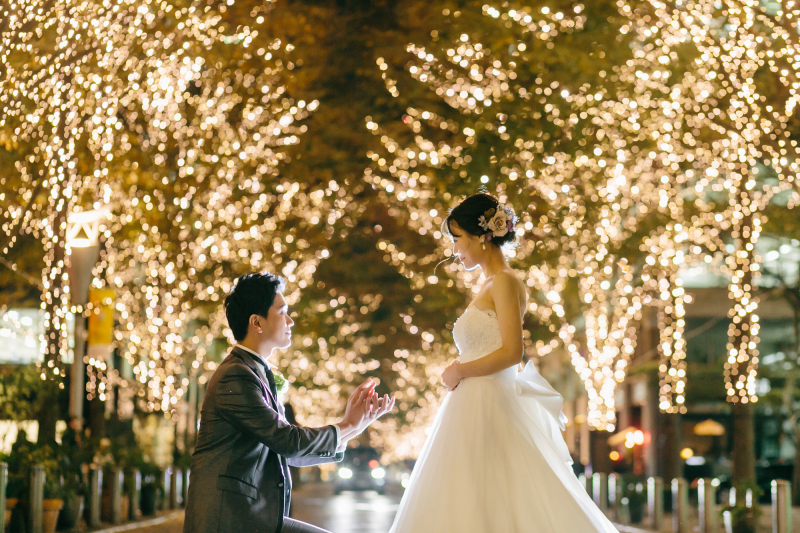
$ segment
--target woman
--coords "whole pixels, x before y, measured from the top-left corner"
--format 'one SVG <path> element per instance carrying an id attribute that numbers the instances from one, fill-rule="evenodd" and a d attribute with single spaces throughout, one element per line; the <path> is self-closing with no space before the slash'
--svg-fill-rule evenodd
<path id="1" fill-rule="evenodd" d="M 403 498 L 390 533 L 609 533 L 617 531 L 587 495 L 572 471 L 569 452 L 561 434 L 566 418 L 561 412 L 562 398 L 538 373 L 531 362 L 519 372 L 523 349 L 522 323 L 528 294 L 521 278 L 508 266 L 501 247 L 515 241 L 514 212 L 486 193 L 469 197 L 452 210 L 443 224 L 443 233 L 452 237 L 454 254 L 467 270 L 481 268 L 486 281 L 465 312 L 456 321 L 453 332 L 460 358 L 446 369 L 441 377 L 450 392 L 441 406 Z"/>

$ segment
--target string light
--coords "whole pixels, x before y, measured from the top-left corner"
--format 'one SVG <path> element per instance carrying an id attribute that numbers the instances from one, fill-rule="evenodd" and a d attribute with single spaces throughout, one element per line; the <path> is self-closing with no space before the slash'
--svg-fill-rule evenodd
<path id="1" fill-rule="evenodd" d="M 457 121 L 426 110 L 408 109 L 403 122 L 414 134 L 414 145 L 405 147 L 368 117 L 367 128 L 380 137 L 385 151 L 368 154 L 375 163 L 365 178 L 386 193 L 385 199 L 411 209 L 409 224 L 420 234 L 442 239 L 437 229 L 451 197 L 436 194 L 436 172 L 448 168 L 465 178 L 472 159 L 468 149 L 480 135 L 492 135 L 513 145 L 494 168 L 498 176 L 495 189 L 500 201 L 529 206 L 520 215 L 520 246 L 509 257 L 527 266 L 526 282 L 533 292 L 529 310 L 533 318 L 548 327 L 552 339 L 533 340 L 530 330 L 526 332 L 526 354 L 530 356 L 550 354 L 559 339 L 567 348 L 590 396 L 590 423 L 597 428 L 614 430 L 615 385 L 623 380 L 636 343 L 633 321 L 639 318 L 644 299 L 635 283 L 635 271 L 615 251 L 637 226 L 628 214 L 641 203 L 647 213 L 652 174 L 626 176 L 622 171 L 622 153 L 611 151 L 617 138 L 607 137 L 596 149 L 571 153 L 558 151 L 558 142 L 532 128 L 530 139 L 510 137 L 509 128 L 520 133 L 519 122 L 547 120 L 559 128 L 571 128 L 580 121 L 586 126 L 608 107 L 602 94 L 584 91 L 577 95 L 557 81 L 535 77 L 533 88 L 513 84 L 518 75 L 518 59 L 528 47 L 523 41 L 514 47 L 509 61 L 492 53 L 485 44 L 472 42 L 465 33 L 453 44 L 440 46 L 441 58 L 421 46 L 409 46 L 409 51 L 419 60 L 409 68 L 411 75 L 429 86 L 463 116 Z M 584 24 L 583 6 L 577 4 L 570 15 L 545 9 L 539 14 L 484 8 L 484 16 L 517 22 L 526 41 L 540 40 L 546 48 L 559 33 L 580 30 Z M 581 333 L 569 321 L 566 294 L 572 279 L 578 279 L 585 327 Z M 470 292 L 478 292 L 480 279 L 451 265 L 444 270 L 455 278 L 455 287 Z M 423 132 L 448 131 L 452 141 L 433 142 Z M 441 254 L 449 256 L 446 243 L 442 242 Z"/>
<path id="2" fill-rule="evenodd" d="M 528 309 L 566 348 L 590 395 L 589 421 L 595 428 L 614 430 L 614 385 L 624 378 L 628 359 L 636 347 L 633 322 L 640 319 L 643 305 L 657 305 L 660 310 L 660 407 L 667 412 L 685 412 L 686 362 L 685 305 L 690 299 L 680 283 L 681 268 L 716 269 L 730 276 L 734 314 L 743 327 L 731 326 L 731 349 L 736 351 L 726 373 L 733 396 L 753 400 L 758 326 L 750 272 L 758 272 L 754 246 L 760 230 L 760 211 L 779 193 L 793 186 L 797 144 L 789 139 L 787 123 L 796 98 L 796 34 L 784 28 L 786 21 L 755 6 L 701 1 L 672 6 L 655 1 L 635 5 L 618 1 L 620 46 L 632 54 L 623 61 L 594 72 L 592 83 L 557 77 L 558 70 L 529 74 L 518 67 L 526 61 L 541 61 L 560 34 L 581 31 L 586 13 L 581 4 L 571 13 L 517 11 L 484 6 L 483 14 L 505 24 L 513 43 L 502 56 L 464 33 L 450 42 L 408 46 L 414 60 L 408 69 L 412 77 L 425 84 L 458 114 L 409 107 L 403 122 L 413 138 L 367 118 L 367 128 L 380 138 L 384 150 L 368 153 L 373 162 L 365 177 L 389 204 L 410 209 L 409 224 L 422 235 L 441 236 L 435 232 L 452 198 L 441 193 L 439 176 L 450 174 L 469 180 L 475 146 L 491 137 L 490 145 L 504 147 L 489 158 L 493 175 L 481 178 L 502 200 L 523 205 L 521 244 L 513 258 L 526 269 L 534 300 Z M 761 96 L 754 80 L 756 67 L 766 63 L 790 96 Z M 578 280 L 583 332 L 570 323 L 568 288 L 573 278 Z M 652 269 L 626 257 L 624 250 L 640 232 L 661 227 L 639 243 Z M 477 278 L 448 268 L 457 288 L 475 291 Z M 551 353 L 546 337 L 526 345 L 526 354 Z M 552 135 L 548 125 L 566 132 L 560 140 Z M 411 273 L 424 282 L 423 269 Z M 735 239 L 734 251 L 728 252 L 729 238 Z"/>
<path id="3" fill-rule="evenodd" d="M 187 389 L 189 375 L 210 369 L 207 357 L 222 351 L 213 344 L 226 336 L 220 301 L 238 275 L 261 268 L 282 273 L 290 284 L 285 297 L 292 304 L 310 281 L 325 250 L 312 250 L 296 229 L 301 219 L 305 226 L 336 221 L 342 212 L 336 202 L 346 201 L 335 182 L 314 186 L 276 179 L 277 169 L 306 127 L 299 122 L 318 107 L 318 102 L 297 101 L 285 95 L 284 72 L 293 69 L 292 45 L 258 32 L 272 6 L 268 3 L 244 2 L 205 8 L 199 5 L 178 6 L 156 1 L 53 2 L 46 10 L 31 10 L 25 1 L 8 5 L 8 23 L 0 40 L 0 56 L 8 68 L 3 74 L 0 142 L 19 155 L 15 168 L 4 174 L 3 183 L 20 195 L 4 197 L 4 219 L 22 218 L 24 225 L 2 224 L 10 250 L 22 230 L 43 241 L 48 255 L 43 276 L 46 335 L 49 348 L 42 372 L 64 376 L 57 354 L 64 351 L 65 315 L 69 301 L 64 230 L 67 212 L 107 206 L 112 215 L 102 226 L 103 248 L 92 285 L 115 288 L 114 308 L 117 314 L 116 345 L 132 372 L 88 357 L 87 396 L 105 399 L 112 386 L 133 387 L 143 408 L 171 413 Z M 47 202 L 38 201 L 39 191 L 46 191 Z"/>
<path id="4" fill-rule="evenodd" d="M 795 185 L 797 146 L 789 134 L 789 119 L 796 108 L 800 49 L 794 4 L 770 12 L 753 3 L 697 1 L 668 4 L 654 1 L 618 4 L 615 63 L 582 70 L 531 68 L 584 29 L 589 16 L 584 4 L 571 5 L 569 11 L 483 6 L 481 24 L 493 24 L 508 36 L 502 49 L 474 40 L 467 29 L 409 47 L 409 74 L 447 105 L 409 107 L 400 124 L 381 124 L 366 116 L 364 125 L 378 139 L 363 177 L 390 216 L 403 221 L 422 241 L 439 243 L 423 254 L 405 244 L 379 240 L 376 246 L 416 292 L 414 304 L 439 286 L 474 296 L 483 279 L 452 264 L 432 268 L 451 253 L 439 227 L 450 206 L 479 183 L 519 210 L 519 248 L 506 251 L 531 290 L 524 344 L 527 357 L 542 357 L 564 348 L 590 397 L 589 424 L 598 429 L 615 430 L 615 387 L 624 379 L 637 342 L 634 325 L 647 304 L 660 307 L 660 408 L 671 413 L 685 410 L 685 293 L 680 283 L 680 269 L 699 265 L 728 274 L 733 307 L 726 377 L 730 401 L 755 401 L 758 330 L 754 289 L 759 259 L 755 253 L 766 204 Z M 10 23 L 0 38 L 0 60 L 7 66 L 0 88 L 0 142 L 18 158 L 0 182 L 19 194 L 0 196 L 7 254 L 25 231 L 44 243 L 46 262 L 43 278 L 48 354 L 42 367 L 45 376 L 60 376 L 68 292 L 64 225 L 68 212 L 109 206 L 112 215 L 102 228 L 104 247 L 95 274 L 94 287 L 113 287 L 119 325 L 116 342 L 134 377 L 101 361 L 90 361 L 89 395 L 99 395 L 114 385 L 134 388 L 143 408 L 171 413 L 186 391 L 189 374 L 213 372 L 219 340 L 229 336 L 219 304 L 237 276 L 252 269 L 268 269 L 288 277 L 287 301 L 296 303 L 330 252 L 301 234 L 360 212 L 341 183 L 296 183 L 277 176 L 287 150 L 306 130 L 300 122 L 320 104 L 288 98 L 283 77 L 294 68 L 291 45 L 258 32 L 272 5 L 239 1 L 227 6 L 175 6 L 159 0 L 56 2 L 45 12 L 32 12 L 24 1 L 9 3 Z M 333 405 L 343 405 L 347 384 L 366 371 L 391 377 L 403 418 L 382 420 L 372 438 L 392 459 L 416 455 L 444 392 L 437 375 L 457 353 L 450 330 L 425 330 L 415 322 L 413 305 L 399 317 L 397 328 L 419 338 L 419 347 L 398 347 L 390 372 L 369 355 L 387 336 L 360 337 L 385 296 L 376 292 L 355 297 L 331 291 L 301 312 L 320 315 L 330 333 L 300 337 L 278 363 L 294 386 L 289 394 L 303 423 L 325 423 Z M 376 59 L 388 92 L 396 99 L 401 85 L 387 76 L 388 63 Z M 467 20 L 444 8 L 450 22 Z M 766 93 L 765 86 L 782 88 L 780 94 Z M 596 50 L 598 61 L 612 51 Z"/>
<path id="5" fill-rule="evenodd" d="M 692 147 L 686 158 L 693 170 L 698 207 L 712 207 L 721 192 L 728 195 L 727 209 L 709 221 L 714 232 L 730 230 L 730 250 L 724 258 L 724 266 L 730 278 L 730 297 L 733 302 L 725 368 L 725 381 L 729 401 L 756 401 L 755 382 L 758 359 L 758 331 L 757 300 L 753 295 L 759 268 L 755 246 L 761 231 L 762 211 L 778 193 L 793 189 L 797 167 L 797 143 L 791 140 L 788 122 L 797 100 L 796 74 L 800 66 L 796 58 L 797 43 L 796 6 L 789 4 L 787 13 L 752 3 L 698 1 L 672 6 L 659 2 L 650 2 L 658 24 L 643 31 L 648 34 L 642 41 L 663 45 L 658 60 L 666 66 L 677 63 L 675 53 L 690 37 L 694 50 L 677 94 L 687 95 L 677 101 L 680 116 L 670 146 L 682 145 Z M 762 70 L 770 82 L 755 81 Z M 786 95 L 774 93 L 775 86 L 785 87 Z M 637 15 L 628 9 L 633 23 Z"/>
<path id="6" fill-rule="evenodd" d="M 657 322 L 659 333 L 658 351 L 660 355 L 659 372 L 659 408 L 663 411 L 671 413 L 684 413 L 688 410 L 685 405 L 686 393 L 686 340 L 684 336 L 685 328 L 685 304 L 688 297 L 685 293 L 679 275 L 679 270 L 685 261 L 682 249 L 682 228 L 681 224 L 669 223 L 663 232 L 656 233 L 644 241 L 643 250 L 649 253 L 646 258 L 647 267 L 642 275 L 645 286 L 658 293 L 658 298 L 653 298 L 658 308 Z"/>

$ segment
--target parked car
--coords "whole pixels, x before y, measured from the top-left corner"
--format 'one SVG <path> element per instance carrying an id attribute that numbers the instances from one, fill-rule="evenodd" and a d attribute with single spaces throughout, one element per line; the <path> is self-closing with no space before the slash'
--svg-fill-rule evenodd
<path id="1" fill-rule="evenodd" d="M 378 452 L 372 447 L 359 447 L 358 448 L 348 449 L 342 462 L 338 464 L 337 474 L 335 478 L 334 489 L 335 494 L 339 494 L 344 491 L 357 491 L 374 490 L 381 494 L 385 493 L 386 470 L 380 465 Z"/>

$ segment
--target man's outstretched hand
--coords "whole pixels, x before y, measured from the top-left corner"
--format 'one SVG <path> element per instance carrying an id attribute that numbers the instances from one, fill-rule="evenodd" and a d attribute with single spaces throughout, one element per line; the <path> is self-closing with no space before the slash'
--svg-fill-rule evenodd
<path id="1" fill-rule="evenodd" d="M 344 417 L 339 424 L 341 441 L 346 441 L 358 435 L 372 423 L 386 413 L 392 410 L 395 404 L 395 398 L 385 394 L 381 399 L 375 391 L 375 382 L 371 378 L 355 389 L 348 400 Z"/>

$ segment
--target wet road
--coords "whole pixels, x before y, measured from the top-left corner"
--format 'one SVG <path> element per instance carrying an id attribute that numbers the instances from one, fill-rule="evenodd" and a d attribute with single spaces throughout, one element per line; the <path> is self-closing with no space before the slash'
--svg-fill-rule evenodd
<path id="1" fill-rule="evenodd" d="M 400 488 L 396 491 L 388 491 L 384 497 L 374 492 L 347 492 L 334 496 L 332 485 L 310 484 L 300 487 L 292 492 L 292 517 L 326 529 L 334 533 L 388 533 L 395 515 L 401 497 Z"/>

